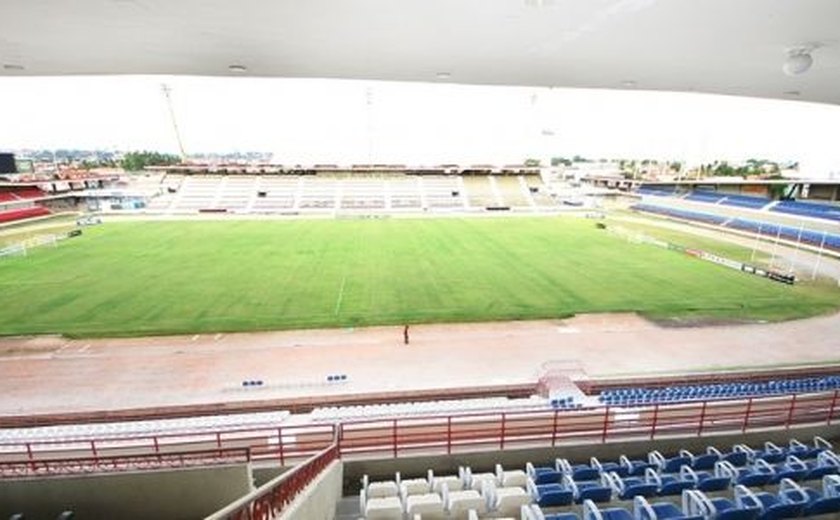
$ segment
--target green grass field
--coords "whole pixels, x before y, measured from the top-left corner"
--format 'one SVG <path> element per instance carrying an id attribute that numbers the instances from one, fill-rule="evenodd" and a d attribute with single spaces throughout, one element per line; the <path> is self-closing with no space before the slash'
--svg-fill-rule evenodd
<path id="1" fill-rule="evenodd" d="M 56 248 L 43 247 L 28 257 L 0 258 L 0 334 L 61 333 L 78 336 L 133 335 L 415 323 L 560 317 L 585 312 L 637 311 L 656 317 L 696 317 L 779 320 L 823 313 L 840 306 L 840 291 L 816 287 L 786 286 L 647 245 L 632 244 L 599 229 L 590 221 L 565 218 L 220 221 L 112 223 L 85 229 L 82 237 L 68 240 Z"/>

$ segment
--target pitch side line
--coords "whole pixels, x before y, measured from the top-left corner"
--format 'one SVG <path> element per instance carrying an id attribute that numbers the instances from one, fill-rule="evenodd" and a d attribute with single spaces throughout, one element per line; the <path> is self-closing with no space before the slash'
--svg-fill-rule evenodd
<path id="1" fill-rule="evenodd" d="M 343 295 L 345 287 L 346 281 L 346 274 L 343 278 L 338 295 L 334 311 L 334 315 L 337 316 L 343 299 Z"/>

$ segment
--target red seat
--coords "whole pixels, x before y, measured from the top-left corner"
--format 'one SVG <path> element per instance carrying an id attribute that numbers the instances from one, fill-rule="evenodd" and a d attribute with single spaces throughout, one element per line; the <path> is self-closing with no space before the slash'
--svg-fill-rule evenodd
<path id="1" fill-rule="evenodd" d="M 23 208 L 4 211 L 0 211 L 0 223 L 10 222 L 50 214 L 50 212 L 47 208 L 40 206 L 35 206 L 33 207 Z"/>

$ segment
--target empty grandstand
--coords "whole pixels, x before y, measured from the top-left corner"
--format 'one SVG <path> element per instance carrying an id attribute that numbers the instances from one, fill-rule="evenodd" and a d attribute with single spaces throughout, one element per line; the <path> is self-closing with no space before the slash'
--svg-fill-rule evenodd
<path id="1" fill-rule="evenodd" d="M 373 172 L 343 171 L 337 168 L 329 171 L 317 170 L 305 175 L 291 173 L 255 175 L 243 174 L 197 174 L 168 173 L 160 182 L 162 188 L 151 193 L 146 212 L 156 214 L 189 214 L 203 212 L 219 212 L 243 214 L 354 213 L 406 213 L 496 210 L 533 211 L 557 209 L 557 205 L 539 175 L 531 172 L 519 175 L 482 173 L 465 175 L 416 174 L 414 169 L 394 169 Z"/>

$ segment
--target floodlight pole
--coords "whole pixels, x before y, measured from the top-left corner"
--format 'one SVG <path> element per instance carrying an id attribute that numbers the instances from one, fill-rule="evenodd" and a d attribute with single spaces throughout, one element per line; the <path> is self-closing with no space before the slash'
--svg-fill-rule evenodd
<path id="1" fill-rule="evenodd" d="M 166 84 L 161 84 L 161 89 L 165 99 L 178 145 L 182 162 L 186 162 L 186 154 L 181 137 L 171 99 L 171 88 Z"/>

